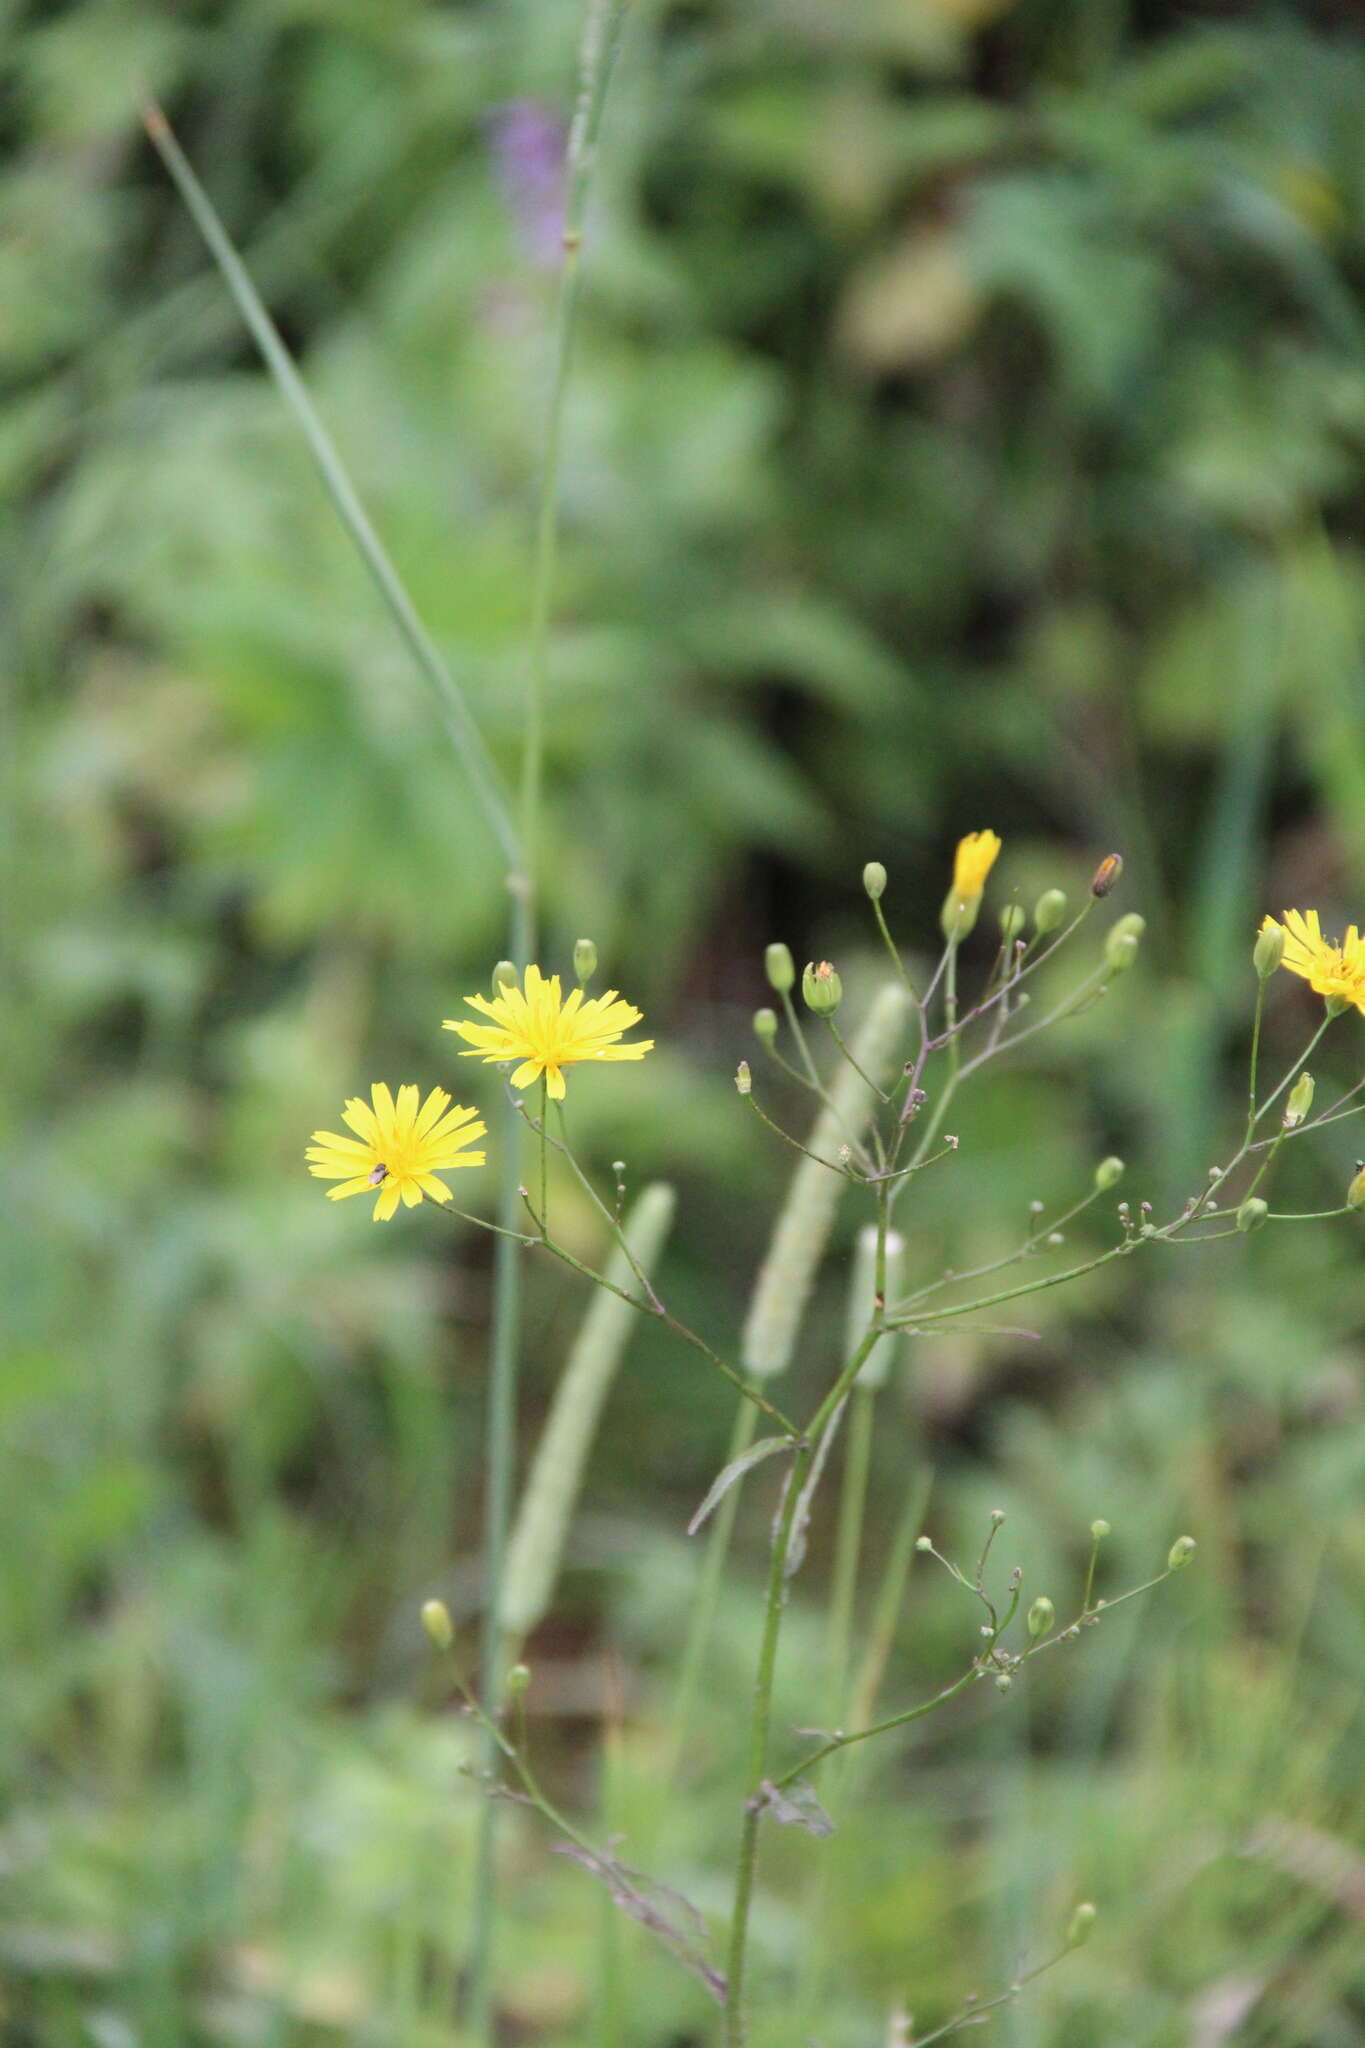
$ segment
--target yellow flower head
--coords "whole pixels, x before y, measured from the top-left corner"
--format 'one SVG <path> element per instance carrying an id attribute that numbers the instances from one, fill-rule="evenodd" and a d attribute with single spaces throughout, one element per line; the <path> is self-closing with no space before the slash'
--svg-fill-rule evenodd
<path id="1" fill-rule="evenodd" d="M 980 899 L 987 878 L 1000 852 L 1002 841 L 991 829 L 968 834 L 958 842 L 955 857 L 952 894 L 960 900 L 970 902 Z"/>
<path id="2" fill-rule="evenodd" d="M 1349 927 L 1343 941 L 1336 946 L 1323 937 L 1317 911 L 1285 911 L 1281 928 L 1284 936 L 1283 967 L 1307 979 L 1311 987 L 1325 998 L 1354 1006 L 1365 1015 L 1365 943 L 1355 925 Z M 1267 915 L 1261 927 L 1262 931 L 1277 929 L 1277 921 Z"/>
<path id="3" fill-rule="evenodd" d="M 441 1204 L 450 1199 L 450 1191 L 436 1175 L 437 1171 L 484 1164 L 485 1154 L 464 1149 L 485 1134 L 486 1127 L 471 1108 L 449 1107 L 452 1098 L 442 1088 L 433 1089 L 419 1109 L 419 1088 L 411 1084 L 399 1087 L 396 1103 L 386 1083 L 375 1083 L 371 1088 L 372 1105 L 357 1097 L 348 1101 L 342 1115 L 354 1138 L 318 1130 L 306 1154 L 312 1175 L 342 1182 L 326 1192 L 334 1200 L 378 1190 L 374 1219 L 389 1220 L 401 1199 L 406 1206 L 417 1206 L 425 1195 Z"/>
<path id="4" fill-rule="evenodd" d="M 951 942 L 964 940 L 974 927 L 986 879 L 1000 851 L 1002 842 L 992 830 L 969 833 L 959 841 L 956 851 L 952 884 L 944 901 L 940 921 L 944 936 Z"/>
<path id="5" fill-rule="evenodd" d="M 520 1062 L 510 1079 L 513 1086 L 525 1090 L 544 1073 L 550 1097 L 561 1100 L 566 1093 L 563 1067 L 581 1061 L 639 1060 L 653 1045 L 653 1040 L 619 1045 L 622 1033 L 642 1021 L 640 1012 L 610 989 L 601 997 L 586 999 L 580 987 L 563 1000 L 559 976 L 545 978 L 534 963 L 525 969 L 524 986 L 504 985 L 492 1000 L 479 995 L 465 998 L 466 1004 L 494 1021 L 485 1025 L 447 1019 L 444 1026 L 465 1039 L 471 1049 L 460 1056 L 481 1058 L 487 1063 Z"/>

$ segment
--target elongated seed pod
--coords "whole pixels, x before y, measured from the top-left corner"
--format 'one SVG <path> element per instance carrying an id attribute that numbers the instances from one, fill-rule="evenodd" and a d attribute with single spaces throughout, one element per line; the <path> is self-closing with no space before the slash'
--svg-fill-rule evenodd
<path id="1" fill-rule="evenodd" d="M 745 1370 L 764 1380 L 784 1370 L 790 1362 L 817 1268 L 826 1248 L 844 1183 L 815 1159 L 803 1158 L 798 1162 L 757 1281 L 744 1328 L 741 1357 Z M 906 993 L 894 982 L 880 990 L 850 1048 L 859 1066 L 880 1085 L 888 1078 L 898 1054 L 910 1007 Z M 849 1130 L 860 1135 L 872 1100 L 870 1088 L 852 1066 L 843 1063 L 829 1091 L 833 1107 L 822 1107 L 809 1140 L 809 1150 L 833 1166 Z"/>
<path id="2" fill-rule="evenodd" d="M 548 1608 L 559 1571 L 566 1535 L 603 1405 L 639 1312 L 603 1288 L 593 1295 L 550 1408 L 520 1502 L 508 1549 L 503 1598 L 503 1619 L 506 1635 L 520 1641 L 536 1626 Z M 656 1262 L 674 1216 L 675 1193 L 667 1183 L 651 1183 L 645 1188 L 624 1222 L 625 1238 L 646 1273 Z M 639 1283 L 619 1245 L 606 1266 L 606 1277 L 617 1286 L 638 1292 Z"/>
<path id="3" fill-rule="evenodd" d="M 856 1240 L 850 1275 L 845 1344 L 846 1362 L 850 1362 L 864 1339 L 874 1308 L 876 1268 L 877 1226 L 869 1225 L 861 1229 Z M 885 1385 L 902 1334 L 894 1330 L 882 1336 L 864 1361 L 856 1383 L 861 1388 L 873 1391 Z M 886 1244 L 886 1299 L 893 1302 L 899 1293 L 905 1241 L 899 1233 L 889 1229 Z"/>

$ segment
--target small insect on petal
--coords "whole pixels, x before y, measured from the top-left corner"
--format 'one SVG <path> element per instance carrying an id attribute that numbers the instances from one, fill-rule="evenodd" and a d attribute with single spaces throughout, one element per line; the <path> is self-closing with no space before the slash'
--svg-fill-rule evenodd
<path id="1" fill-rule="evenodd" d="M 368 1185 L 372 1187 L 378 1186 L 384 1182 L 388 1175 L 388 1168 L 381 1163 L 372 1170 L 368 1177 Z"/>

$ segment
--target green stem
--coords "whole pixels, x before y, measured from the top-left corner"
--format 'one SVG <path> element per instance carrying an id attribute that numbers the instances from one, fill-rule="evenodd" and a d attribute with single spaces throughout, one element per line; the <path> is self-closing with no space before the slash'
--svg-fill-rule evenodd
<path id="1" fill-rule="evenodd" d="M 452 741 L 511 873 L 521 872 L 525 853 L 513 819 L 511 804 L 487 746 L 463 694 L 427 630 L 363 506 L 350 477 L 258 292 L 159 107 L 149 102 L 142 107 L 145 129 L 219 268 L 245 322 L 305 438 L 334 507 L 363 560 L 383 602 L 434 695 Z"/>
<path id="2" fill-rule="evenodd" d="M 673 1783 L 682 1755 L 720 1597 L 720 1590 L 742 1488 L 737 1485 L 731 1487 L 713 1516 L 690 1620 L 680 1672 L 672 1704 L 662 1781 L 666 1785 Z M 738 1405 L 725 1462 L 730 1464 L 751 1446 L 756 1431 L 758 1410 L 751 1402 L 743 1401 Z"/>
<path id="3" fill-rule="evenodd" d="M 745 2009 L 745 1976 L 748 1928 L 757 1860 L 758 1832 L 761 1818 L 774 1678 L 786 1586 L 786 1566 L 794 1519 L 814 1452 L 809 1444 L 798 1451 L 788 1474 L 771 1554 L 765 1618 L 754 1692 L 749 1747 L 748 1786 L 738 1861 L 727 1968 L 725 2048 L 742 2048 L 748 2037 Z"/>
<path id="4" fill-rule="evenodd" d="M 829 1679 L 828 1711 L 832 1725 L 841 1725 L 845 1714 L 854 1605 L 866 1507 L 876 1400 L 875 1391 L 856 1386 L 852 1392 L 845 1450 L 831 1592 L 827 1655 Z"/>
<path id="5" fill-rule="evenodd" d="M 1243 1146 L 1243 1150 L 1250 1144 L 1254 1134 L 1257 1117 L 1257 1085 L 1259 1052 L 1266 983 L 1258 978 L 1258 983 L 1250 1054 L 1248 1102 L 1248 1116 Z"/>
<path id="6" fill-rule="evenodd" d="M 539 1154 L 540 1176 L 540 1219 L 542 1234 L 548 1236 L 548 1202 L 547 1191 L 548 1169 L 548 1149 L 546 1128 L 548 1112 L 548 1090 L 546 1074 L 542 1073 L 540 1085 L 540 1131 Z"/>

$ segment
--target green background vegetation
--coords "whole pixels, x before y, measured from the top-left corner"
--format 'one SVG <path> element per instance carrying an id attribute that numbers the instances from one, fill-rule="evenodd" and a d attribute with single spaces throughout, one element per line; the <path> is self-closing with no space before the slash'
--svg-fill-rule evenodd
<path id="1" fill-rule="evenodd" d="M 8 1339 L 0 1384 L 0 2035 L 15 2048 L 450 2043 L 478 1793 L 415 1619 L 434 1590 L 473 1629 L 489 1252 L 428 1208 L 381 1230 L 305 1178 L 302 1145 L 372 1078 L 454 1084 L 440 1025 L 503 949 L 504 893 L 487 833 L 288 419 L 137 126 L 138 81 L 159 93 L 289 339 L 402 572 L 510 771 L 516 755 L 551 279 L 498 155 L 496 110 L 522 98 L 567 116 L 581 13 L 569 0 L 7 4 L 0 225 Z M 988 823 L 1006 838 L 994 898 L 1084 881 L 1111 847 L 1128 861 L 1117 906 L 1149 917 L 1143 961 L 1114 998 L 984 1081 L 914 1212 L 916 1270 L 977 1263 L 1011 1244 L 1034 1197 L 1064 1206 L 1110 1149 L 1130 1159 L 1129 1196 L 1178 1201 L 1224 1153 L 1243 1105 L 1252 930 L 1264 910 L 1315 903 L 1336 930 L 1364 910 L 1365 48 L 1354 8 L 1070 0 L 638 0 L 607 120 L 563 473 L 565 543 L 552 655 L 545 965 L 586 931 L 660 1043 L 646 1065 L 582 1076 L 569 1101 L 584 1154 L 680 1186 L 665 1288 L 678 1311 L 728 1347 L 787 1167 L 733 1096 L 768 938 L 839 961 L 853 1001 L 876 974 L 860 866 L 885 861 L 893 929 L 927 948 L 957 835 Z M 1002 1557 L 1071 1611 L 1093 1516 L 1109 1518 L 1112 1585 L 1147 1577 L 1181 1528 L 1199 1537 L 1199 1567 L 995 1695 L 895 1740 L 840 1789 L 834 1841 L 770 1831 L 758 1939 L 776 2044 L 816 1917 L 827 1935 L 826 2048 L 881 2044 L 900 1999 L 923 2029 L 1053 1947 L 1077 1896 L 1100 1903 L 1094 1940 L 994 2025 L 1010 2048 L 1351 2048 L 1365 2040 L 1361 1236 L 1351 1221 L 1130 1262 L 1030 1308 L 1040 1342 L 965 1334 L 919 1346 L 884 1399 L 867 1547 L 875 1566 L 907 1488 L 934 1478 L 927 1525 L 963 1557 L 1003 1506 Z M 678 1814 L 660 1816 L 663 1711 L 698 1560 L 681 1529 L 725 1451 L 733 1403 L 694 1356 L 642 1330 L 611 1402 L 554 1620 L 533 1643 L 532 1735 L 559 1794 L 719 1919 L 772 1481 L 749 1486 Z M 683 2048 L 713 2026 L 707 1997 L 509 1808 L 508 2041 Z M 962 1668 L 977 1618 L 948 1581 L 916 1569 L 884 1697 L 909 1701 Z M 790 1613 L 777 1725 L 818 1721 L 829 1506 Z M 585 1303 L 573 1276 L 532 1267 L 523 1413 L 528 1442 Z M 1360 1142 L 1347 1122 L 1286 1163 L 1287 1207 L 1334 1204 Z M 834 1260 L 795 1373 L 807 1403 L 843 1322 Z M 1313 1029 L 1314 999 L 1281 977 L 1266 1032 L 1281 1060 Z M 1358 1077 L 1362 1025 L 1336 1026 L 1319 1084 Z M 595 1253 L 594 1219 L 557 1183 L 560 1228 Z M 462 1068 L 460 1099 L 494 1100 L 492 1074 Z"/>

